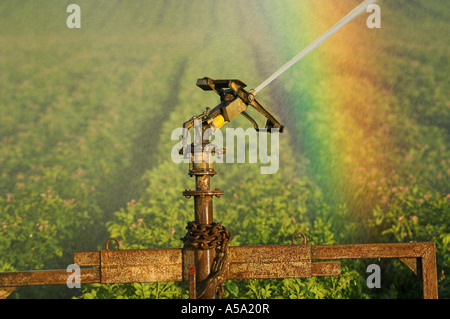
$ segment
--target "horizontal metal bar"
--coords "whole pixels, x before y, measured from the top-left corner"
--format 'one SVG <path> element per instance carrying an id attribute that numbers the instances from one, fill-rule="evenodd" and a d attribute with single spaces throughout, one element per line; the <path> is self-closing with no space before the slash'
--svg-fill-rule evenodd
<path id="1" fill-rule="evenodd" d="M 324 261 L 322 262 L 312 262 L 311 267 L 311 275 L 312 277 L 323 276 L 339 276 L 341 275 L 341 271 L 340 262 L 338 261 Z"/>
<path id="2" fill-rule="evenodd" d="M 173 249 L 149 249 L 127 250 L 102 250 L 100 253 L 101 258 L 100 262 L 101 266 L 101 283 L 127 283 L 146 282 L 169 281 L 182 281 L 182 249 L 175 248 Z"/>
<path id="3" fill-rule="evenodd" d="M 0 273 L 0 287 L 13 287 L 24 286 L 47 285 L 54 285 L 67 284 L 67 280 L 71 273 L 66 270 L 41 270 L 39 271 L 28 271 L 6 272 Z M 80 283 L 100 283 L 100 273 L 99 269 L 81 269 L 80 274 Z"/>
<path id="4" fill-rule="evenodd" d="M 259 245 L 257 246 L 235 246 L 229 247 L 230 255 L 230 260 L 232 263 L 255 262 L 263 263 L 278 262 L 284 262 L 311 261 L 311 245 Z"/>
<path id="5" fill-rule="evenodd" d="M 400 258 L 421 257 L 427 249 L 431 247 L 435 243 L 397 243 L 393 244 L 368 244 L 346 245 L 322 245 L 312 246 L 312 260 L 337 259 L 375 258 Z"/>
<path id="6" fill-rule="evenodd" d="M 81 267 L 98 266 L 100 266 L 100 254 L 99 250 L 94 252 L 75 252 L 74 255 L 74 263 Z"/>
<path id="7" fill-rule="evenodd" d="M 311 277 L 311 245 L 267 245 L 265 246 L 251 246 L 229 247 L 229 263 L 227 275 L 225 275 L 227 279 L 259 279 L 280 278 Z"/>

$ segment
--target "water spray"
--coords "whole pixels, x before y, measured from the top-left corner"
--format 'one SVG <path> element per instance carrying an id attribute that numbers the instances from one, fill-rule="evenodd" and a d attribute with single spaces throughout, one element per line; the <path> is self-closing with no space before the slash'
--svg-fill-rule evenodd
<path id="1" fill-rule="evenodd" d="M 254 96 L 274 80 L 290 68 L 309 53 L 314 50 L 345 25 L 367 9 L 366 8 L 370 5 L 377 1 L 375 0 L 366 0 L 350 12 L 343 18 L 328 30 L 302 50 L 294 57 L 270 76 L 253 90 L 250 90 L 250 93 Z"/>

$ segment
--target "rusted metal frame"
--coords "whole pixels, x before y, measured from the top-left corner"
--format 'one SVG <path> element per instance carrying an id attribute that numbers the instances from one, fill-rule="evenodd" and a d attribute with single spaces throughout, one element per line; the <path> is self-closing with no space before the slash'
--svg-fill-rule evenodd
<path id="1" fill-rule="evenodd" d="M 274 245 L 229 247 L 230 257 L 223 275 L 223 280 L 294 278 L 305 278 L 317 276 L 340 276 L 340 262 L 329 260 L 344 259 L 385 258 L 397 258 L 409 260 L 417 260 L 417 273 L 422 277 L 424 298 L 437 298 L 437 275 L 434 243 L 402 243 L 396 244 L 329 245 Z M 195 260 L 195 251 L 191 249 L 179 248 L 163 249 L 111 250 L 103 250 L 99 252 L 78 252 L 74 254 L 74 263 L 82 267 L 80 271 L 81 283 L 122 283 L 145 282 L 174 281 L 186 281 L 194 285 L 191 267 Z M 45 271 L 0 272 L 0 296 L 5 298 L 18 286 L 43 285 L 57 285 L 66 283 L 69 273 L 65 270 L 49 270 Z M 196 292 L 190 291 L 192 297 Z"/>
<path id="2" fill-rule="evenodd" d="M 422 279 L 423 287 L 423 293 L 424 299 L 438 299 L 437 275 L 436 256 L 435 243 L 404 243 L 382 244 L 337 245 L 324 245 L 312 246 L 312 260 L 319 260 L 352 259 L 377 258 L 398 258 L 403 262 L 417 275 Z"/>

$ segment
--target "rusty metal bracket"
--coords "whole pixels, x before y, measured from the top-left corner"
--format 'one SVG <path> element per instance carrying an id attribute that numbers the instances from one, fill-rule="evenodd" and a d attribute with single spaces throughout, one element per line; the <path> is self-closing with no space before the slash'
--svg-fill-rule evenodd
<path id="1" fill-rule="evenodd" d="M 429 242 L 427 243 L 399 243 L 377 244 L 345 245 L 335 245 L 313 246 L 313 259 L 319 260 L 326 259 L 352 259 L 375 258 L 397 258 L 404 262 L 406 261 L 406 265 L 416 274 L 421 278 L 423 285 L 423 295 L 425 299 L 438 299 L 437 271 L 435 243 Z M 416 261 L 411 263 L 411 259 Z"/>

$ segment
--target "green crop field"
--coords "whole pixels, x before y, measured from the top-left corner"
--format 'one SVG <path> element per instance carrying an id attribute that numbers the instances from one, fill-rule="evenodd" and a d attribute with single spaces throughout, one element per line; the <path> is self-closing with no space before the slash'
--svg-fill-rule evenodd
<path id="1" fill-rule="evenodd" d="M 193 220 L 193 200 L 182 197 L 182 190 L 194 187 L 194 180 L 188 176 L 188 165 L 173 163 L 170 152 L 178 141 L 170 139 L 172 131 L 200 112 L 219 103 L 217 95 L 196 88 L 196 78 L 240 79 L 252 89 L 337 20 L 327 20 L 327 0 L 317 0 L 325 9 L 313 11 L 321 22 L 310 26 L 302 21 L 303 6 L 316 0 L 300 1 L 240 0 L 230 1 L 186 0 L 110 1 L 14 1 L 0 1 L 0 271 L 64 269 L 73 262 L 73 252 L 104 249 L 107 238 L 118 237 L 124 249 L 181 247 L 187 221 Z M 234 233 L 231 245 L 289 244 L 293 234 L 302 230 L 313 245 L 330 244 L 404 242 L 436 242 L 439 298 L 450 298 L 450 133 L 448 5 L 445 0 L 380 1 L 382 28 L 363 32 L 368 36 L 340 51 L 336 47 L 338 41 L 333 39 L 261 92 L 257 97 L 287 128 L 280 136 L 279 170 L 274 174 L 260 174 L 261 163 L 215 163 L 217 174 L 211 181 L 212 187 L 224 190 L 224 196 L 214 200 L 214 217 Z M 223 298 L 422 298 L 422 291 L 419 279 L 398 260 L 342 260 L 341 276 L 298 279 L 225 281 Z M 84 284 L 80 290 L 56 286 L 17 288 L 9 298 L 188 298 L 188 283 L 117 284 Z M 370 118 L 351 110 L 352 120 L 371 134 L 360 134 L 369 147 L 343 142 L 333 154 L 334 143 L 358 138 L 359 131 L 349 136 L 344 112 L 332 112 L 329 105 L 341 105 L 363 95 L 375 99 L 377 107 Z M 353 176 L 353 165 L 339 161 L 343 153 L 381 163 L 378 170 L 364 170 Z M 374 262 L 381 266 L 382 288 L 368 289 L 366 267 Z M 66 7 L 73 2 L 81 7 L 81 29 L 68 29 Z M 242 116 L 226 127 L 252 127 Z M 340 0 L 345 14 L 360 2 Z M 337 58 L 322 59 L 323 55 L 336 49 Z M 343 91 L 349 92 L 348 101 L 336 98 Z M 339 65 L 342 74 L 328 66 Z"/>

